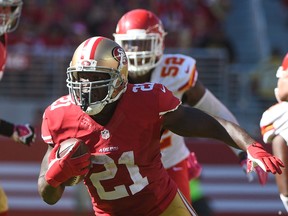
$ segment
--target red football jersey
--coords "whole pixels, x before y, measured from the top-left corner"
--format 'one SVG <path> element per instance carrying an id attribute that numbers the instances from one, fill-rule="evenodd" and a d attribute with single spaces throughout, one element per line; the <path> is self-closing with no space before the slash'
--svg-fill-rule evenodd
<path id="1" fill-rule="evenodd" d="M 177 192 L 177 187 L 168 175 L 161 162 L 160 143 L 160 135 L 162 119 L 161 116 L 166 113 L 177 108 L 181 102 L 165 87 L 161 84 L 147 83 L 142 84 L 128 85 L 126 92 L 123 94 L 111 119 L 107 125 L 103 126 L 94 121 L 91 117 L 82 111 L 79 106 L 72 104 L 69 96 L 61 97 L 45 110 L 42 126 L 42 138 L 48 143 L 54 143 L 56 147 L 59 143 L 68 138 L 73 137 L 82 139 L 89 147 L 92 154 L 92 162 L 93 166 L 84 181 L 88 188 L 96 215 L 149 215 L 153 216 L 161 214 L 169 205 Z"/>
<path id="2" fill-rule="evenodd" d="M 7 34 L 5 34 L 0 36 L 0 80 L 2 79 L 4 71 L 6 65 L 7 57 L 7 36 L 8 38 Z"/>

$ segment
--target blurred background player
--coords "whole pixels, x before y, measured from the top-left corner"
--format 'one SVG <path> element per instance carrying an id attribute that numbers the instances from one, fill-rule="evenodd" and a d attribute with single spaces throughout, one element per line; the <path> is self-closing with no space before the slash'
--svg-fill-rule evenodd
<path id="1" fill-rule="evenodd" d="M 8 37 L 7 33 L 14 31 L 18 26 L 22 8 L 23 1 L 19 0 L 0 0 L 0 79 L 2 79 L 4 71 L 7 58 L 7 41 Z M 27 124 L 23 125 L 19 124 L 14 124 L 10 122 L 0 119 L 0 134 L 7 137 L 11 137 L 15 142 L 21 143 L 25 145 L 30 146 L 33 141 L 35 140 L 35 136 L 34 129 L 31 125 Z M 0 186 L 0 216 L 8 215 L 8 205 L 7 198 L 4 191 Z"/>
<path id="2" fill-rule="evenodd" d="M 164 38 L 167 33 L 164 30 L 161 20 L 153 13 L 144 9 L 136 9 L 128 12 L 122 16 L 118 22 L 114 36 L 116 42 L 123 47 L 127 55 L 129 64 L 129 83 L 136 83 L 153 82 L 163 84 L 178 98 L 185 104 L 202 110 L 214 116 L 220 117 L 238 124 L 237 120 L 234 116 L 198 79 L 198 73 L 196 67 L 196 60 L 189 56 L 178 54 L 163 54 L 164 50 Z M 201 169 L 196 160 L 194 153 L 190 154 L 189 149 L 185 146 L 184 138 L 166 130 L 161 137 L 161 141 L 162 161 L 169 174 L 177 184 L 184 195 L 190 200 L 189 179 L 199 176 Z M 240 163 L 246 173 L 246 161 L 247 157 L 246 153 L 240 150 L 232 148 L 235 153 L 240 159 Z M 266 184 L 266 173 L 259 178 L 262 184 Z M 190 172 L 187 176 L 189 166 L 195 169 Z M 195 164 L 188 162 L 193 160 Z M 256 172 L 263 172 L 259 170 Z"/>
<path id="3" fill-rule="evenodd" d="M 288 140 L 288 52 L 283 60 L 282 64 L 277 71 L 276 76 L 278 78 L 277 87 L 275 90 L 275 95 L 278 103 L 266 110 L 263 114 L 260 123 L 261 131 L 264 143 L 272 143 L 272 148 L 273 154 L 281 159 L 286 166 L 288 165 L 288 146 L 287 148 Z M 285 208 L 288 213 L 288 174 L 287 167 L 282 170 L 284 172 L 280 175 L 275 175 L 276 181 L 280 195 L 280 199 L 281 199 Z"/>

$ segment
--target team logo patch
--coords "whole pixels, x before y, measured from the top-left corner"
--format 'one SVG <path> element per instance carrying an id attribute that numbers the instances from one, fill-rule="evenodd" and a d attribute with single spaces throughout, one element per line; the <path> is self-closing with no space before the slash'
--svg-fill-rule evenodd
<path id="1" fill-rule="evenodd" d="M 101 131 L 101 135 L 103 139 L 107 139 L 106 140 L 110 138 L 110 133 L 107 129 L 103 129 L 105 130 Z"/>
<path id="2" fill-rule="evenodd" d="M 87 60 L 83 60 L 81 63 L 82 66 L 90 66 L 91 64 L 91 62 Z"/>
<path id="3" fill-rule="evenodd" d="M 121 47 L 115 47 L 112 51 L 112 55 L 114 58 L 116 60 L 124 65 L 126 65 L 128 62 L 125 52 Z"/>

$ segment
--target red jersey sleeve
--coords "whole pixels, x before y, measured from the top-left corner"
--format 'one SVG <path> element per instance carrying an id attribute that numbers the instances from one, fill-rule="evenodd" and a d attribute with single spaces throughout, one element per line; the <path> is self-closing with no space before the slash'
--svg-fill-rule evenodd
<path id="1" fill-rule="evenodd" d="M 3 75 L 6 64 L 7 58 L 7 34 L 3 34 L 5 35 L 0 36 L 0 81 Z"/>
<path id="2" fill-rule="evenodd" d="M 173 95 L 173 93 L 164 86 L 161 84 L 155 84 L 155 87 L 154 87 L 157 92 L 159 99 L 159 114 L 162 115 L 166 113 L 177 109 L 181 102 L 178 98 Z"/>
<path id="3" fill-rule="evenodd" d="M 41 130 L 42 138 L 45 143 L 49 144 L 53 144 L 53 142 L 51 134 L 49 130 L 48 121 L 47 115 L 46 113 L 47 109 L 44 113 L 42 121 Z"/>

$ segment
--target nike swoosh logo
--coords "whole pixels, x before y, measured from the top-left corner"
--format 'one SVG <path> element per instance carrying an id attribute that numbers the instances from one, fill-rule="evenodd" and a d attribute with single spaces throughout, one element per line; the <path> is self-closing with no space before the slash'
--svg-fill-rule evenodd
<path id="1" fill-rule="evenodd" d="M 161 87 L 162 92 L 166 93 L 166 90 L 164 86 L 162 84 L 162 89 Z"/>

